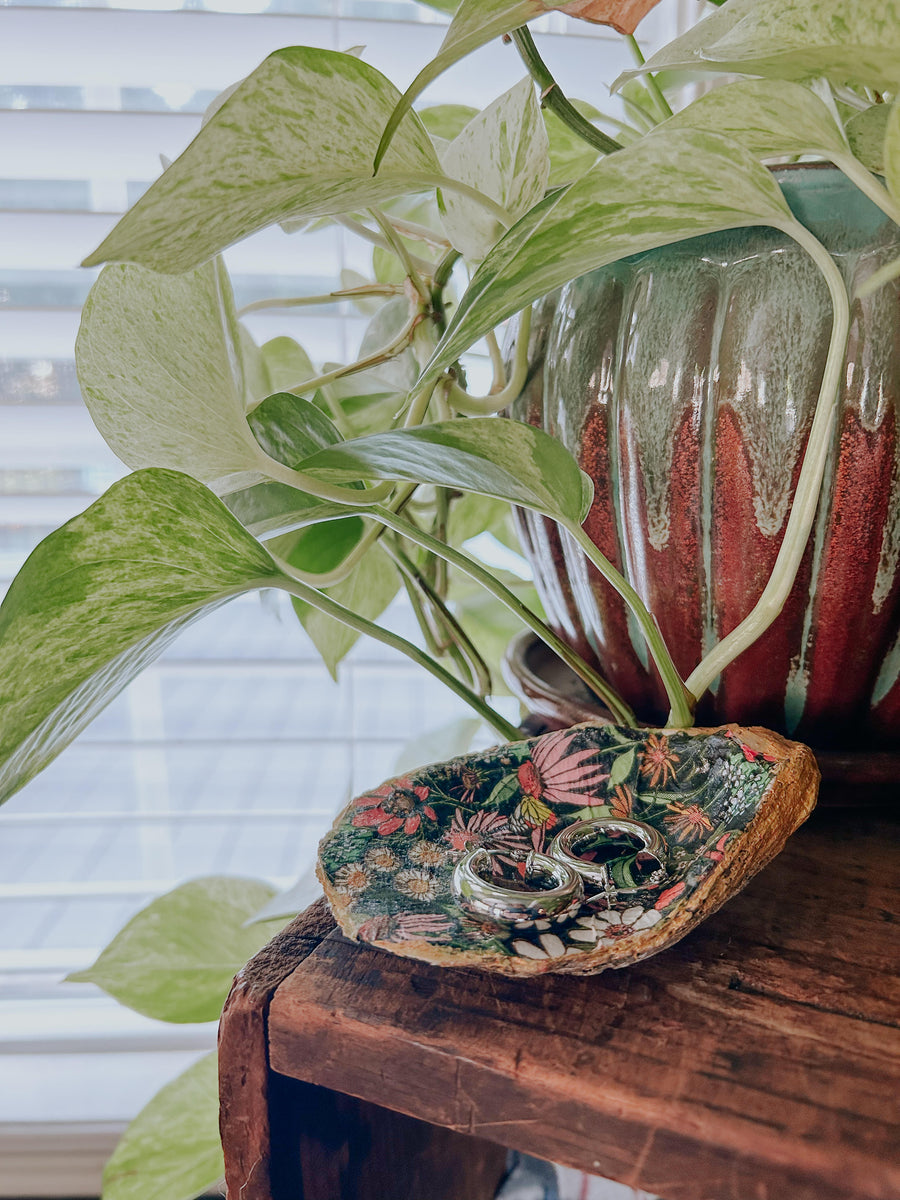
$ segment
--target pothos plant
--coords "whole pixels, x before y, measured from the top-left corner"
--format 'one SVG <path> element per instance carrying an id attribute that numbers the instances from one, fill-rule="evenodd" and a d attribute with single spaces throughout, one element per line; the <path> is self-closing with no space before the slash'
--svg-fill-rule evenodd
<path id="1" fill-rule="evenodd" d="M 8 797 L 51 761 L 104 705 L 187 625 L 236 595 L 261 588 L 285 591 L 332 671 L 360 633 L 388 644 L 440 678 L 506 741 L 518 731 L 491 706 L 492 672 L 472 620 L 474 587 L 541 636 L 624 725 L 641 717 L 545 624 L 520 585 L 487 567 L 463 545 L 485 529 L 506 537 L 510 504 L 554 518 L 626 601 L 667 689 L 672 726 L 690 727 L 696 698 L 776 617 L 792 585 L 812 524 L 827 457 L 849 318 L 848 296 L 832 258 L 792 214 L 765 161 L 829 159 L 895 221 L 900 218 L 900 7 L 896 0 L 729 0 L 647 62 L 640 61 L 633 27 L 656 0 L 464 0 L 433 5 L 454 13 L 439 53 L 403 95 L 362 57 L 300 46 L 278 51 L 213 104 L 197 137 L 121 220 L 86 264 L 105 264 L 85 307 L 76 353 L 84 398 L 103 437 L 134 472 L 37 547 L 10 588 L 0 614 L 0 799 Z M 752 612 L 682 679 L 641 597 L 583 533 L 592 487 L 563 446 L 539 429 L 499 416 L 524 386 L 531 303 L 587 271 L 635 253 L 712 231 L 770 225 L 799 242 L 820 269 L 831 293 L 833 320 L 826 370 L 783 542 L 772 576 Z M 271 894 L 257 882 L 204 880 L 180 888 L 135 917 L 83 977 L 141 1011 L 169 1021 L 214 1019 L 232 974 L 269 932 L 247 924 Z M 206 1058 L 160 1094 L 130 1128 L 106 1171 L 106 1199 L 194 1196 L 222 1173 L 215 1122 L 214 1063 Z M 236 309 L 221 251 L 273 223 L 299 234 L 333 221 L 373 246 L 372 277 L 344 278 L 325 296 L 277 297 Z M 567 97 L 538 54 L 527 24 L 551 10 L 616 25 L 639 60 L 615 82 L 623 103 L 615 115 Z M 333 365 L 288 337 L 257 346 L 240 320 L 249 309 L 353 303 L 372 316 L 357 359 Z M 460 105 L 415 110 L 412 103 L 441 70 L 500 36 L 516 45 L 524 79 L 481 112 Z M 423 630 L 418 646 L 378 625 L 377 618 L 402 587 Z M 493 365 L 493 384 L 485 396 L 468 389 L 462 358 L 482 338 Z M 717 71 L 727 79 L 682 108 L 686 83 Z M 867 282 L 874 289 L 900 273 L 894 262 Z M 504 356 L 497 337 L 510 321 L 510 348 Z"/>

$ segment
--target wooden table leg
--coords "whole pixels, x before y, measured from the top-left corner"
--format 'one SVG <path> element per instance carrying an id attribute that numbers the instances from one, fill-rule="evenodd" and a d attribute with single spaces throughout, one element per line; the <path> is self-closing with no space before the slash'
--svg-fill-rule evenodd
<path id="1" fill-rule="evenodd" d="M 273 1072 L 270 1081 L 270 1149 L 269 1170 L 272 1200 L 492 1200 L 505 1173 L 507 1153 L 500 1146 L 394 1112 L 323 1087 L 304 1083 Z"/>

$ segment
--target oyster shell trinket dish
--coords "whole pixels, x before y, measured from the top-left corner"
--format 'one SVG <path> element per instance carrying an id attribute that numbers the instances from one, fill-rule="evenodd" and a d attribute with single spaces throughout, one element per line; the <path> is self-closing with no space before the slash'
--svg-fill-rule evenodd
<path id="1" fill-rule="evenodd" d="M 581 725 L 429 766 L 389 781 L 350 801 L 320 845 L 318 874 L 344 935 L 392 952 L 448 966 L 476 967 L 517 976 L 557 972 L 589 974 L 641 960 L 673 944 L 740 890 L 781 848 L 814 807 L 819 774 L 810 750 L 764 730 L 727 726 L 710 730 L 673 731 L 632 729 L 597 723 Z M 565 919 L 510 922 L 480 916 L 461 904 L 453 882 L 457 865 L 475 848 L 486 848 L 490 887 L 523 893 L 529 854 L 544 861 L 566 827 L 585 820 L 614 831 L 606 866 L 607 886 L 599 892 L 586 888 L 582 906 L 570 906 Z M 653 833 L 662 867 L 647 874 L 641 841 L 631 842 L 626 832 L 637 822 Z"/>

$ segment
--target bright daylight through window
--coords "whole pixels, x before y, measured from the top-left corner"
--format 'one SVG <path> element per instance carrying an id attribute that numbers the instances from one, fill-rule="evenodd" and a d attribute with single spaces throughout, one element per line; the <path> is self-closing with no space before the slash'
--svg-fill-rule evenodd
<path id="1" fill-rule="evenodd" d="M 152 898 L 198 875 L 241 875 L 285 890 L 310 869 L 317 841 L 346 797 L 390 775 L 406 742 L 472 714 L 438 683 L 389 650 L 362 639 L 342 663 L 335 683 L 282 595 L 253 592 L 193 625 L 58 758 L 0 810 L 0 1153 L 5 1162 L 0 1195 L 96 1193 L 99 1167 L 122 1127 L 163 1083 L 215 1043 L 213 1026 L 164 1026 L 121 1008 L 93 986 L 62 982 L 66 974 L 87 967 L 120 927 Z M 4 590 L 36 544 L 127 472 L 95 430 L 81 401 L 72 355 L 80 309 L 98 272 L 77 266 L 161 170 L 194 137 L 208 103 L 280 46 L 306 45 L 358 52 L 402 88 L 439 47 L 447 16 L 409 0 L 67 0 L 5 0 L 0 15 L 0 573 Z M 300 240 L 274 227 L 225 252 L 239 309 L 265 297 L 317 295 L 373 275 L 372 246 L 340 223 L 327 222 Z M 354 358 L 369 317 L 348 302 L 335 306 L 250 311 L 245 323 L 258 344 L 288 334 L 305 348 L 315 366 Z M 552 15 L 531 25 L 539 48 L 576 98 L 616 75 L 621 43 L 610 30 Z M 465 60 L 430 87 L 423 102 L 486 105 L 524 76 L 520 58 L 493 48 Z M 658 8 L 641 27 L 642 40 L 652 49 L 698 10 L 693 0 Z M 413 638 L 414 623 L 405 598 L 394 600 L 387 621 Z M 469 360 L 474 390 L 487 390 L 491 368 L 476 355 Z M 485 631 L 498 644 L 511 630 Z"/>

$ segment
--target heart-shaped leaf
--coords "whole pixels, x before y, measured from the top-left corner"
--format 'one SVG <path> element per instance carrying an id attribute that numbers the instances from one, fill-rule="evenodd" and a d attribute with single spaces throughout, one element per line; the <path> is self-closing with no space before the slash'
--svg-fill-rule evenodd
<path id="1" fill-rule="evenodd" d="M 624 73 L 612 87 L 635 75 L 665 67 L 735 72 L 797 80 L 823 76 L 838 84 L 856 83 L 893 92 L 900 81 L 900 11 L 896 0 L 768 0 L 731 0 L 723 7 L 651 57 L 642 67 Z"/>
<path id="2" fill-rule="evenodd" d="M 443 168 L 447 174 L 468 184 L 495 200 L 516 220 L 543 196 L 549 172 L 548 138 L 531 79 L 525 78 L 472 119 L 450 145 L 442 157 Z M 469 198 L 448 191 L 443 196 L 443 225 L 454 247 L 471 261 L 480 261 L 494 244 L 502 230 L 495 217 Z"/>
<path id="3" fill-rule="evenodd" d="M 234 90 L 187 148 L 120 221 L 97 250 L 86 259 L 87 266 L 115 258 L 138 262 L 162 271 L 181 272 L 198 265 L 223 248 L 265 226 L 289 218 L 307 218 L 359 210 L 405 192 L 422 190 L 440 166 L 430 138 L 414 114 L 407 112 L 399 121 L 394 141 L 375 176 L 371 168 L 381 132 L 399 100 L 399 92 L 382 74 L 355 56 L 311 47 L 294 47 L 274 52 Z"/>
<path id="4" fill-rule="evenodd" d="M 422 377 L 423 384 L 432 381 L 488 330 L 541 296 L 588 271 L 632 254 L 713 231 L 756 224 L 786 225 L 794 219 L 770 173 L 740 145 L 719 135 L 689 129 L 657 132 L 605 158 L 563 192 L 547 196 L 499 241 L 475 273 L 446 333 Z"/>
<path id="5" fill-rule="evenodd" d="M 517 421 L 489 417 L 453 421 L 371 435 L 320 452 L 302 464 L 304 472 L 333 480 L 359 479 L 362 467 L 366 477 L 427 483 L 492 496 L 566 520 L 582 523 L 591 502 L 592 486 L 568 451 L 555 439 L 533 427 Z"/>
<path id="6" fill-rule="evenodd" d="M 127 1007 L 154 1019 L 177 1023 L 202 1022 L 217 1019 L 236 972 L 271 936 L 273 929 L 248 922 L 275 894 L 275 889 L 259 880 L 220 876 L 195 879 L 155 899 L 125 925 L 88 969 L 71 974 L 68 981 L 94 983 Z"/>
<path id="7" fill-rule="evenodd" d="M 120 480 L 84 512 L 47 537 L 29 557 L 0 606 L 0 801 L 5 800 L 52 760 L 116 694 L 194 620 L 236 594 L 270 585 L 280 574 L 269 556 L 209 490 L 187 476 L 166 470 L 146 470 Z"/>
<path id="8" fill-rule="evenodd" d="M 826 157 L 848 155 L 847 142 L 825 103 L 808 88 L 796 83 L 778 80 L 747 80 L 719 87 L 699 98 L 660 127 L 658 133 L 663 137 L 666 130 L 695 129 L 721 134 L 738 141 L 759 158 L 816 153 Z"/>
<path id="9" fill-rule="evenodd" d="M 241 340 L 228 278 L 220 262 L 211 262 L 180 277 L 161 275 L 138 266 L 123 264 L 106 267 L 93 286 L 84 308 L 75 350 L 80 385 L 93 420 L 113 451 L 132 468 L 165 467 L 186 472 L 224 492 L 260 480 L 261 453 L 246 422 Z"/>
<path id="10" fill-rule="evenodd" d="M 883 103 L 873 105 L 861 112 L 857 113 L 846 122 L 845 129 L 852 154 L 858 159 L 872 172 L 883 174 L 885 169 L 885 140 L 891 105 Z"/>
<path id="11" fill-rule="evenodd" d="M 103 1171 L 103 1200 L 190 1200 L 211 1190 L 225 1172 L 218 1126 L 218 1077 L 216 1052 L 204 1056 L 156 1094 L 126 1129 Z"/>
<path id="12" fill-rule="evenodd" d="M 268 456 L 292 468 L 321 449 L 339 443 L 343 438 L 328 417 L 312 402 L 291 393 L 278 393 L 268 397 L 249 415 L 248 422 L 257 441 Z"/>

